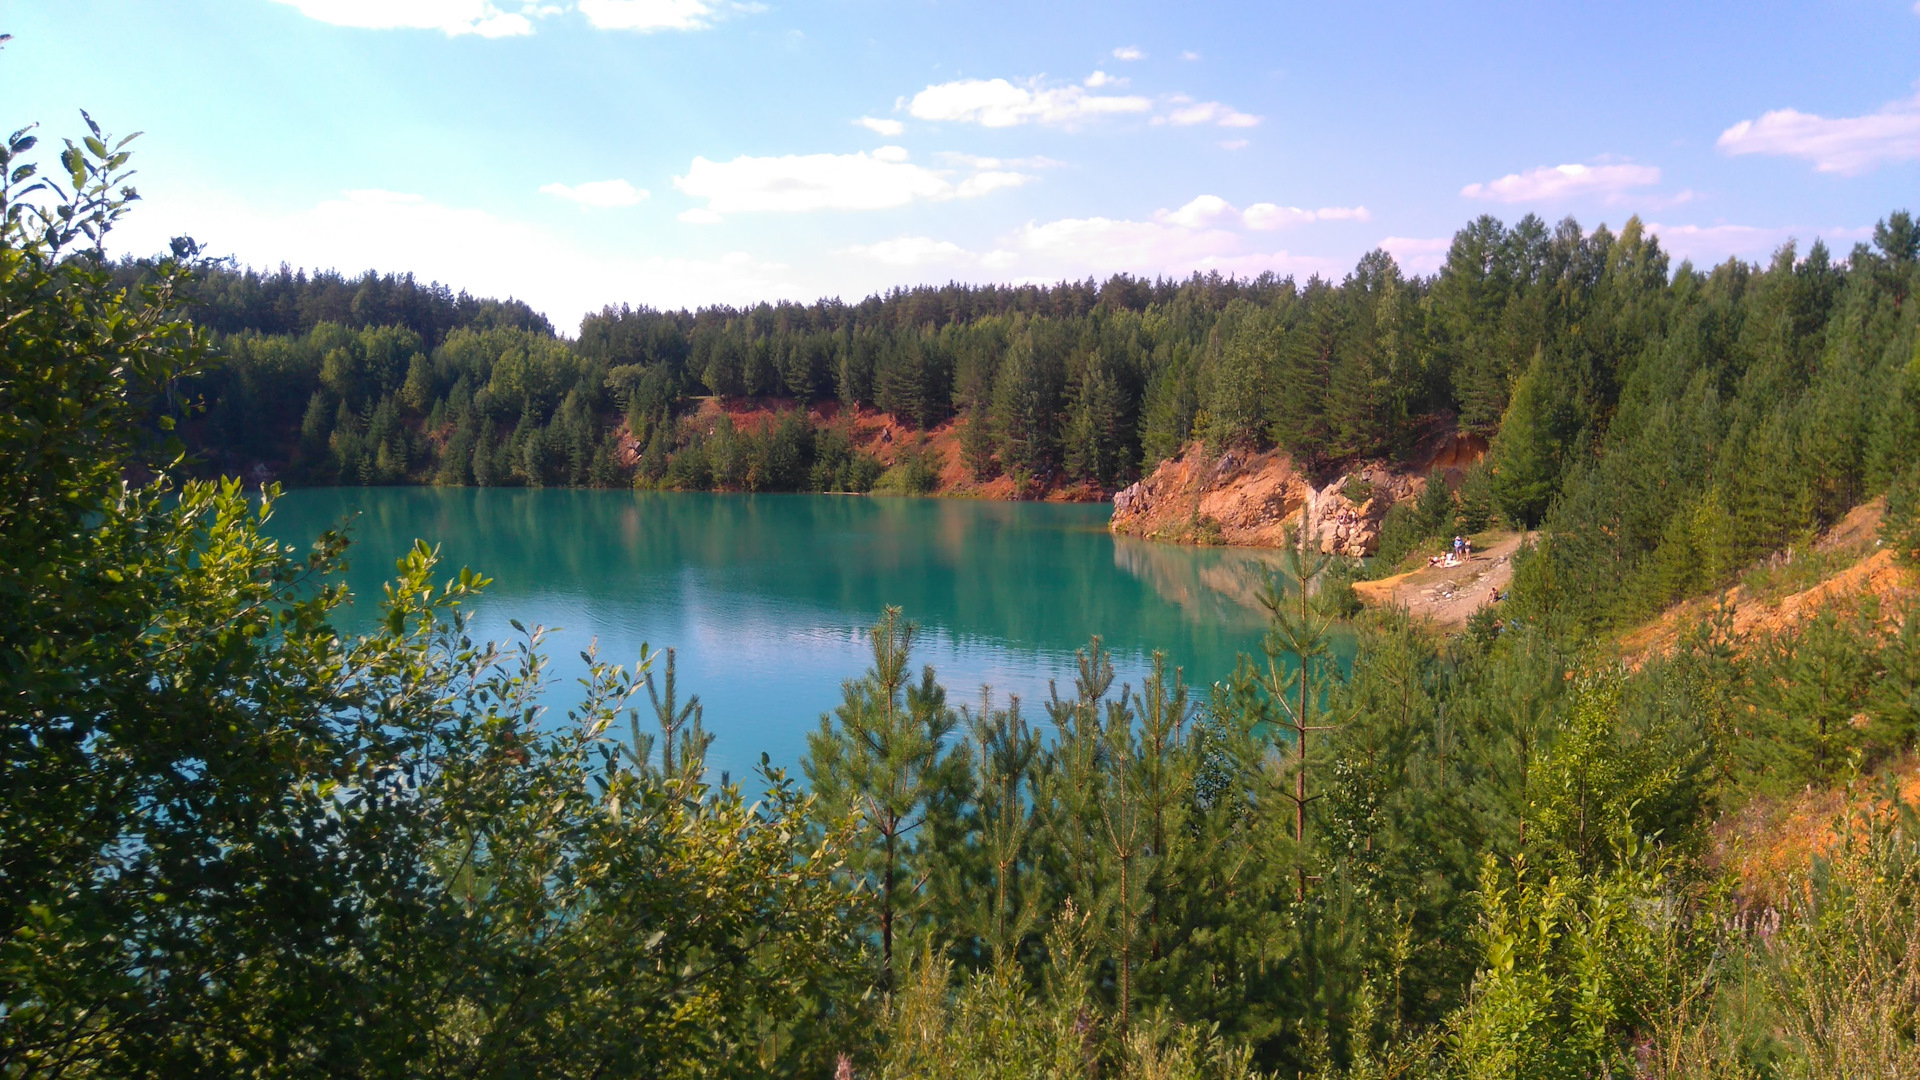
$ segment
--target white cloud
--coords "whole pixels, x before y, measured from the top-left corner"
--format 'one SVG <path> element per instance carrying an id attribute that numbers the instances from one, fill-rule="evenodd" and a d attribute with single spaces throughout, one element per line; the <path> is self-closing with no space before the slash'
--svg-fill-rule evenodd
<path id="1" fill-rule="evenodd" d="M 365 29 L 436 29 L 450 36 L 473 34 L 488 38 L 525 35 L 533 32 L 532 22 L 523 14 L 504 11 L 490 0 L 275 0 L 294 7 L 307 17 L 334 25 Z"/>
<path id="2" fill-rule="evenodd" d="M 969 79 L 928 86 L 913 97 L 908 110 L 916 118 L 932 121 L 973 122 L 992 128 L 1018 126 L 1032 121 L 1047 124 L 1069 124 L 1096 116 L 1148 112 L 1153 104 L 1144 97 L 1090 94 L 1080 86 L 1042 88 L 1035 79 L 1023 86 L 997 78 L 989 80 Z"/>
<path id="3" fill-rule="evenodd" d="M 664 30 L 697 30 L 709 28 L 720 5 L 709 0 L 579 0 L 578 9 L 594 28 L 646 32 Z"/>
<path id="4" fill-rule="evenodd" d="M 1195 271 L 1255 275 L 1263 272 L 1338 277 L 1352 261 L 1264 249 L 1249 240 L 1225 201 L 1198 200 L 1145 221 L 1092 217 L 1028 223 L 975 250 L 931 236 L 903 236 L 832 250 L 772 256 L 720 247 L 698 255 L 641 257 L 597 234 L 565 234 L 472 208 L 444 205 L 415 194 L 375 190 L 352 191 L 302 207 L 263 209 L 232 193 L 184 187 L 177 194 L 150 190 L 143 209 L 112 235 L 114 253 L 146 254 L 164 249 L 170 236 L 192 234 L 217 253 L 254 265 L 408 272 L 483 296 L 519 296 L 569 330 L 580 314 L 619 302 L 669 307 L 861 295 L 902 283 L 903 278 L 1046 282 L 1124 271 L 1182 276 Z M 1191 226 L 1170 220 L 1184 213 Z"/>
<path id="5" fill-rule="evenodd" d="M 1224 149 L 1231 151 L 1243 149 L 1250 145 L 1250 141 L 1246 139 L 1222 140 L 1219 145 Z"/>
<path id="6" fill-rule="evenodd" d="M 1628 188 L 1657 184 L 1661 174 L 1657 167 L 1631 164 L 1606 164 L 1602 165 L 1565 164 L 1557 166 L 1536 168 L 1525 173 L 1515 173 L 1487 183 L 1471 183 L 1459 192 L 1464 197 L 1514 203 L 1597 194 L 1616 199 Z"/>
<path id="7" fill-rule="evenodd" d="M 976 170 L 1023 169 L 1043 169 L 1061 167 L 1066 163 L 1043 156 L 1005 159 L 972 155 L 958 152 L 942 151 L 935 153 L 936 158 L 954 165 Z"/>
<path id="8" fill-rule="evenodd" d="M 1729 155 L 1759 154 L 1800 158 L 1814 163 L 1817 171 L 1851 176 L 1861 174 L 1888 162 L 1920 159 L 1920 94 L 1912 98 L 1889 103 L 1873 114 L 1855 117 L 1828 118 L 1788 108 L 1765 113 L 1757 120 L 1744 120 L 1723 131 L 1716 146 Z"/>
<path id="9" fill-rule="evenodd" d="M 866 245 L 855 245 L 842 252 L 890 266 L 912 268 L 930 265 L 961 264 L 976 260 L 975 254 L 949 241 L 941 241 L 925 237 L 905 236 Z"/>
<path id="10" fill-rule="evenodd" d="M 1662 247 L 1677 259 L 1690 259 L 1700 265 L 1714 265 L 1733 257 L 1759 262 L 1767 261 L 1777 249 L 1790 240 L 1797 240 L 1799 254 L 1803 257 L 1816 238 L 1825 240 L 1836 258 L 1844 257 L 1855 242 L 1871 238 L 1871 227 L 1833 227 L 1817 228 L 1786 226 L 1764 227 L 1722 223 L 1708 226 L 1649 223 L 1647 229 L 1659 237 Z"/>
<path id="11" fill-rule="evenodd" d="M 1184 61 L 1197 61 L 1202 58 L 1199 53 L 1195 51 L 1188 50 L 1180 53 L 1180 59 Z"/>
<path id="12" fill-rule="evenodd" d="M 927 87 L 903 103 L 913 116 L 922 120 L 978 123 L 986 127 L 1011 127 L 1033 122 L 1067 126 L 1103 115 L 1153 113 L 1154 102 L 1143 96 L 1089 93 L 1090 89 L 1124 86 L 1128 80 L 1097 70 L 1080 86 L 1046 87 L 1039 78 L 1018 82 L 1005 79 L 963 79 Z M 1178 94 L 1163 99 L 1167 111 L 1153 117 L 1151 123 L 1181 126 L 1210 125 L 1246 129 L 1261 124 L 1262 118 L 1217 101 L 1198 102 Z"/>
<path id="13" fill-rule="evenodd" d="M 1153 221 L 1137 221 L 1099 217 L 1062 219 L 1042 224 L 1029 223 L 1002 240 L 1002 245 L 980 257 L 980 266 L 1004 273 L 1015 272 L 1032 281 L 1127 272 L 1181 276 L 1196 271 L 1216 270 L 1249 276 L 1268 271 L 1295 275 L 1332 274 L 1338 270 L 1333 260 L 1287 253 L 1247 251 L 1245 241 L 1234 231 L 1202 225 L 1192 227 L 1169 220 L 1177 211 Z"/>
<path id="14" fill-rule="evenodd" d="M 975 275 L 1022 282 L 1125 272 L 1182 275 L 1198 270 L 1254 275 L 1271 270 L 1279 273 L 1336 275 L 1341 267 L 1333 260 L 1289 253 L 1251 250 L 1243 231 L 1247 216 L 1219 196 L 1203 194 L 1177 209 L 1156 211 L 1147 221 L 1088 216 L 1028 223 L 1003 236 L 989 249 L 975 252 L 948 241 L 911 235 L 846 249 L 840 253 L 885 266 L 919 268 L 938 266 L 973 270 Z M 1303 220 L 1320 220 L 1319 211 L 1293 211 Z M 1354 213 L 1336 207 L 1329 216 Z"/>
<path id="15" fill-rule="evenodd" d="M 1413 238 L 1390 236 L 1380 241 L 1377 246 L 1391 254 L 1404 272 L 1415 274 L 1430 274 L 1439 270 L 1444 263 L 1452 242 L 1452 237 Z"/>
<path id="16" fill-rule="evenodd" d="M 1276 229 L 1291 225 L 1308 223 L 1316 220 L 1315 212 L 1295 207 L 1284 207 L 1271 203 L 1259 203 L 1248 207 L 1243 216 L 1247 227 L 1262 231 Z"/>
<path id="17" fill-rule="evenodd" d="M 1317 209 L 1314 213 L 1316 220 L 1327 221 L 1359 221 L 1364 222 L 1372 220 L 1370 212 L 1364 205 L 1353 207 L 1324 207 Z"/>
<path id="18" fill-rule="evenodd" d="M 721 16 L 730 12 L 766 10 L 760 4 L 719 0 L 581 0 L 566 5 L 538 0 L 275 0 L 295 7 L 310 18 L 336 25 L 368 29 L 434 29 L 453 35 L 474 34 L 485 37 L 523 36 L 534 32 L 534 20 L 576 9 L 595 29 L 645 32 L 707 29 Z"/>
<path id="19" fill-rule="evenodd" d="M 1178 126 L 1190 126 L 1204 124 L 1214 124 L 1224 127 L 1253 127 L 1261 123 L 1261 117 L 1245 113 L 1219 102 L 1187 102 L 1176 99 L 1176 106 L 1166 117 L 1166 121 Z"/>
<path id="20" fill-rule="evenodd" d="M 1174 211 L 1160 211 L 1154 219 L 1187 228 L 1208 228 L 1228 222 L 1239 223 L 1241 214 L 1223 198 L 1209 194 L 1203 194 Z"/>
<path id="21" fill-rule="evenodd" d="M 1122 46 L 1114 49 L 1111 54 L 1114 58 L 1124 61 L 1137 61 L 1145 58 L 1145 53 L 1136 46 Z"/>
<path id="22" fill-rule="evenodd" d="M 623 178 L 603 181 L 589 182 L 571 186 L 555 182 L 539 187 L 540 192 L 568 200 L 587 207 L 600 208 L 610 208 L 636 205 L 651 195 L 646 189 L 636 189 Z"/>
<path id="23" fill-rule="evenodd" d="M 1174 211 L 1160 211 L 1154 215 L 1154 221 L 1189 228 L 1238 226 L 1257 231 L 1266 231 L 1318 221 L 1370 220 L 1370 212 L 1364 207 L 1331 207 L 1309 210 L 1263 202 L 1239 210 L 1220 197 L 1208 194 L 1200 196 Z"/>
<path id="24" fill-rule="evenodd" d="M 1010 171 L 983 171 L 963 180 L 955 189 L 955 194 L 961 198 L 976 197 L 997 190 L 1021 186 L 1032 179 L 1029 175 Z"/>
<path id="25" fill-rule="evenodd" d="M 568 330 L 582 313 L 624 302 L 666 306 L 750 302 L 772 298 L 809 298 L 821 295 L 821 283 L 778 261 L 738 251 L 699 257 L 638 257 L 597 253 L 544 229 L 476 209 L 447 206 L 415 194 L 378 190 L 352 190 L 301 209 L 261 209 L 230 193 L 194 190 L 177 197 L 150 190 L 142 211 L 113 233 L 113 251 L 142 254 L 165 249 L 169 235 L 192 234 L 214 252 L 233 255 L 249 265 L 336 268 L 351 275 L 366 270 L 414 273 L 421 281 L 439 281 L 481 296 L 518 296 Z"/>
<path id="26" fill-rule="evenodd" d="M 866 128 L 884 137 L 896 137 L 904 133 L 905 125 L 900 121 L 892 119 L 863 116 L 853 122 L 858 126 Z"/>
<path id="27" fill-rule="evenodd" d="M 1027 182 L 1030 176 L 1003 170 L 983 170 L 955 185 L 944 173 L 911 163 L 906 149 L 887 145 L 869 153 L 793 155 L 778 157 L 738 157 L 726 163 L 695 157 L 686 175 L 674 179 L 675 188 L 707 202 L 703 212 L 696 216 L 681 214 L 682 221 L 711 222 L 715 215 L 764 212 L 799 213 L 827 210 L 869 210 L 895 208 L 920 200 L 940 201 L 955 198 L 970 198 Z"/>

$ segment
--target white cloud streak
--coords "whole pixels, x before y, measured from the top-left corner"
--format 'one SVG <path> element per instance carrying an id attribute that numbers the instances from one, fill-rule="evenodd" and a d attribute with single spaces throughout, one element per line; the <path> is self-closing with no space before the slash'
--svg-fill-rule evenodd
<path id="1" fill-rule="evenodd" d="M 947 241 L 911 236 L 845 249 L 844 254 L 888 266 L 922 268 L 943 266 L 1023 281 L 1119 272 L 1180 275 L 1197 270 L 1249 274 L 1265 272 L 1334 275 L 1339 269 L 1332 261 L 1317 257 L 1253 250 L 1244 232 L 1324 220 L 1367 220 L 1365 208 L 1329 208 L 1311 211 L 1260 203 L 1242 211 L 1216 195 L 1201 195 L 1175 210 L 1160 210 L 1144 221 L 1093 216 L 1030 222 L 1002 236 L 990 250 L 972 251 Z"/>
<path id="2" fill-rule="evenodd" d="M 1557 166 L 1536 168 L 1527 172 L 1511 174 L 1491 182 L 1467 184 L 1460 192 L 1463 197 L 1510 203 L 1529 202 L 1594 195 L 1615 199 L 1628 189 L 1658 183 L 1661 173 L 1657 167 L 1631 164 L 1588 165 L 1580 164 L 1564 164 Z"/>
<path id="3" fill-rule="evenodd" d="M 722 249 L 702 256 L 640 257 L 478 209 L 445 205 L 413 193 L 359 189 L 295 209 L 262 209 L 228 193 L 193 189 L 176 196 L 151 191 L 149 204 L 112 235 L 114 253 L 146 254 L 164 249 L 170 235 L 193 234 L 214 251 L 252 265 L 408 272 L 481 295 L 520 297 L 567 329 L 580 314 L 611 304 L 630 303 L 668 307 L 857 295 L 899 284 L 904 270 L 925 278 L 1043 282 L 1118 272 L 1182 275 L 1195 271 L 1339 276 L 1351 262 L 1269 249 L 1246 231 L 1241 212 L 1214 196 L 1142 220 L 1086 216 L 1029 223 L 1006 232 L 980 250 L 926 236 L 902 236 L 793 258 Z"/>
<path id="4" fill-rule="evenodd" d="M 538 191 L 591 208 L 611 208 L 632 206 L 650 197 L 650 192 L 634 187 L 623 178 L 601 181 L 594 181 L 571 186 L 555 182 L 541 186 Z"/>
<path id="5" fill-rule="evenodd" d="M 488 38 L 531 35 L 535 30 L 535 20 L 574 10 L 596 29 L 641 32 L 705 30 L 721 17 L 731 12 L 765 10 L 758 5 L 720 0 L 581 0 L 566 4 L 526 0 L 274 0 L 292 6 L 310 18 L 334 25 L 367 29 L 436 29 L 450 36 L 473 34 Z"/>
<path id="6" fill-rule="evenodd" d="M 1003 78 L 987 80 L 967 79 L 929 86 L 912 97 L 908 112 L 917 119 L 940 122 L 968 122 L 991 128 L 1018 126 L 1032 122 L 1055 125 L 1067 125 L 1104 115 L 1148 113 L 1153 103 L 1145 97 L 1091 94 L 1081 86 L 1042 88 L 1035 79 L 1026 85 L 1017 85 Z"/>
<path id="7" fill-rule="evenodd" d="M 1912 98 L 1890 103 L 1873 113 L 1856 117 L 1829 118 L 1788 108 L 1765 113 L 1756 120 L 1744 120 L 1723 131 L 1716 142 L 1718 149 L 1730 155 L 1762 155 L 1794 157 L 1814 163 L 1816 171 L 1847 176 L 1858 175 L 1891 162 L 1920 159 L 1920 93 Z"/>
<path id="8" fill-rule="evenodd" d="M 415 29 L 438 30 L 450 36 L 471 34 L 489 38 L 527 35 L 533 33 L 533 24 L 527 16 L 518 12 L 505 11 L 491 0 L 275 0 L 294 7 L 308 18 L 338 26 L 366 29 Z"/>
<path id="9" fill-rule="evenodd" d="M 949 241 L 940 241 L 925 237 L 904 236 L 867 245 L 858 245 L 845 249 L 843 253 L 892 267 L 913 268 L 934 265 L 957 265 L 975 261 L 974 254 Z"/>
<path id="10" fill-rule="evenodd" d="M 283 264 L 344 271 L 412 272 L 422 281 L 439 281 L 481 296 L 518 296 L 569 330 L 581 314 L 621 302 L 669 306 L 750 302 L 777 297 L 820 296 L 820 283 L 782 262 L 736 250 L 699 257 L 641 257 L 598 254 L 550 231 L 476 209 L 447 206 L 415 194 L 378 190 L 353 190 L 292 211 L 264 210 L 222 193 L 198 192 L 182 199 L 158 198 L 112 234 L 114 251 L 140 255 L 166 249 L 168 235 L 192 234 L 215 252 L 234 255 L 244 264 L 267 267 Z"/>
<path id="11" fill-rule="evenodd" d="M 1136 46 L 1124 46 L 1113 49 L 1111 55 L 1116 59 L 1124 61 L 1138 61 L 1144 59 L 1146 54 Z"/>
<path id="12" fill-rule="evenodd" d="M 895 208 L 915 202 L 970 198 L 1027 183 L 1030 175 L 1001 169 L 980 170 L 956 183 L 942 172 L 911 163 L 906 149 L 887 145 L 869 153 L 792 155 L 777 157 L 740 156 L 723 163 L 696 156 L 685 176 L 673 178 L 676 189 L 707 202 L 704 208 L 681 215 L 683 221 L 710 222 L 720 215 L 740 213 L 801 213 L 834 210 L 875 210 Z"/>
<path id="13" fill-rule="evenodd" d="M 897 137 L 905 132 L 905 123 L 894 119 L 863 116 L 854 121 L 856 126 L 863 127 L 884 137 Z"/>
<path id="14" fill-rule="evenodd" d="M 1364 207 L 1327 207 L 1311 210 L 1265 202 L 1254 204 L 1241 211 L 1219 196 L 1201 195 L 1175 211 L 1158 211 L 1154 220 L 1189 228 L 1197 228 L 1233 225 L 1256 231 L 1267 231 L 1319 221 L 1369 221 L 1372 214 Z"/>
<path id="15" fill-rule="evenodd" d="M 667 30 L 697 30 L 709 28 L 721 5 L 705 0 L 578 0 L 578 10 L 594 28 L 643 32 Z"/>
<path id="16" fill-rule="evenodd" d="M 1217 101 L 1204 102 L 1177 102 L 1175 107 L 1165 116 L 1165 121 L 1177 126 L 1190 126 L 1208 124 L 1236 128 L 1255 127 L 1263 121 L 1261 117 L 1245 113 Z"/>
<path id="17" fill-rule="evenodd" d="M 1692 259 L 1697 265 L 1714 265 L 1733 257 L 1764 263 L 1783 245 L 1790 241 L 1798 241 L 1798 254 L 1804 256 L 1815 239 L 1824 239 L 1836 258 L 1845 257 L 1855 242 L 1870 239 L 1871 227 L 1830 227 L 1818 228 L 1787 226 L 1768 227 L 1733 224 L 1698 225 L 1649 223 L 1646 229 L 1659 237 L 1662 247 L 1677 258 Z"/>
<path id="18" fill-rule="evenodd" d="M 1147 114 L 1155 111 L 1154 101 L 1144 96 L 1089 93 L 1091 89 L 1124 86 L 1127 80 L 1097 70 L 1080 86 L 1045 86 L 1039 78 L 1017 82 L 1004 79 L 966 79 L 928 86 L 905 103 L 912 116 L 927 121 L 972 123 L 991 128 L 1011 127 L 1032 123 L 1069 127 L 1102 116 Z M 1248 128 L 1261 124 L 1262 118 L 1217 101 L 1198 102 L 1178 93 L 1161 100 L 1166 111 L 1152 117 L 1151 124 L 1182 126 L 1212 125 L 1231 128 Z"/>

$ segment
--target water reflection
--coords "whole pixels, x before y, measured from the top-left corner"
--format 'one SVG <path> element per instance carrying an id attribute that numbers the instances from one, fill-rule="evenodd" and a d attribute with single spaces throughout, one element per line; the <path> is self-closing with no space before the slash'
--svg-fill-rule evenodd
<path id="1" fill-rule="evenodd" d="M 928 499 L 417 488 L 305 490 L 286 496 L 270 529 L 285 540 L 304 541 L 351 514 L 356 545 L 349 580 L 356 595 L 369 599 L 416 536 L 441 545 L 447 570 L 468 564 L 496 579 L 475 615 L 482 636 L 511 638 L 508 619 L 566 628 L 551 646 L 563 700 L 583 667 L 576 654 L 596 639 L 604 656 L 630 661 L 642 642 L 678 648 L 685 685 L 703 697 L 717 765 L 740 773 L 765 750 L 780 764 L 796 762 L 820 713 L 838 701 L 840 683 L 865 667 L 863 629 L 885 605 L 899 605 L 924 628 L 919 660 L 936 665 L 955 701 L 974 701 L 982 684 L 1030 698 L 1044 697 L 1048 678 L 1070 676 L 1073 651 L 1098 632 L 1113 651 L 1121 679 L 1137 683 L 1153 649 L 1162 649 L 1200 685 L 1230 672 L 1235 653 L 1256 648 L 1263 623 L 1255 598 L 1268 558 L 1263 552 L 1183 549 L 1112 536 L 1105 530 L 1106 508 Z M 349 612 L 350 629 L 373 617 L 370 599 Z"/>

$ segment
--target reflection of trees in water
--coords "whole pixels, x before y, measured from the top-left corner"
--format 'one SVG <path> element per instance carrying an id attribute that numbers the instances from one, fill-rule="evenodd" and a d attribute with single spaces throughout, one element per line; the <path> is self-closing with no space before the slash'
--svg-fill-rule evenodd
<path id="1" fill-rule="evenodd" d="M 1114 540 L 1115 565 L 1150 586 L 1161 598 L 1198 617 L 1243 620 L 1250 613 L 1260 613 L 1260 590 L 1278 561 L 1275 552 L 1241 548 L 1193 549 L 1117 535 Z"/>
<path id="2" fill-rule="evenodd" d="M 1120 539 L 1144 554 L 1116 559 L 1098 509 L 936 499 L 638 493 L 563 490 L 383 488 L 299 491 L 290 496 L 276 525 L 285 538 L 303 540 L 357 509 L 354 587 L 362 597 L 376 598 L 393 559 L 418 537 L 443 543 L 450 571 L 465 563 L 495 578 L 486 606 L 534 621 L 552 598 L 574 597 L 593 615 L 630 621 L 638 608 L 691 612 L 726 603 L 723 631 L 736 636 L 761 632 L 740 622 L 742 612 L 770 602 L 805 626 L 867 623 L 885 606 L 896 605 L 932 631 L 1069 655 L 1097 632 L 1120 651 L 1162 649 L 1211 678 L 1225 674 L 1235 654 L 1257 642 L 1259 552 L 1175 548 Z M 1141 573 L 1140 560 L 1171 562 L 1169 574 Z"/>

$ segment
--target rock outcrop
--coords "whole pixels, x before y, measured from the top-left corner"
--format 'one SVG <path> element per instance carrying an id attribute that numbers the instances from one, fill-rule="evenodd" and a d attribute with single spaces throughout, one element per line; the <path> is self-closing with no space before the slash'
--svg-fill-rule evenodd
<path id="1" fill-rule="evenodd" d="M 1233 450 L 1211 455 L 1196 441 L 1177 458 L 1162 462 L 1151 475 L 1116 494 L 1110 528 L 1117 533 L 1165 541 L 1275 547 L 1285 543 L 1287 526 L 1305 524 L 1328 553 L 1358 557 L 1372 554 L 1377 547 L 1381 524 L 1393 503 L 1418 495 L 1430 471 L 1438 468 L 1452 485 L 1486 451 L 1485 441 L 1472 436 L 1448 435 L 1436 440 L 1406 465 L 1377 461 L 1359 462 L 1318 484 L 1284 452 Z"/>

